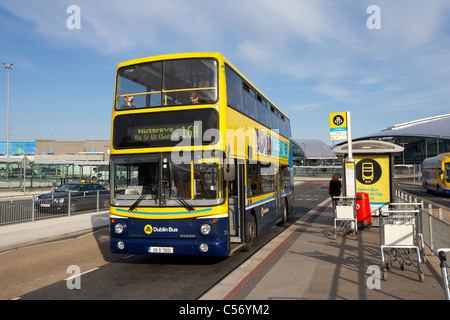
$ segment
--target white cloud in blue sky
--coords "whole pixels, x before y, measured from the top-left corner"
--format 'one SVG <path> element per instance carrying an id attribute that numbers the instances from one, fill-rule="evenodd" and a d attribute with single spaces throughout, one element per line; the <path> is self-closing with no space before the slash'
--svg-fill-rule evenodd
<path id="1" fill-rule="evenodd" d="M 333 112 L 352 111 L 353 138 L 370 134 L 390 125 L 449 112 L 450 88 L 450 3 L 444 0 L 426 1 L 284 0 L 231 0 L 227 1 L 187 0 L 150 1 L 146 0 L 115 1 L 99 0 L 95 1 L 21 0 L 0 3 L 0 28 L 2 35 L 0 46 L 0 62 L 17 64 L 17 68 L 11 71 L 11 140 L 18 141 L 53 138 L 61 140 L 109 139 L 115 68 L 120 61 L 159 54 L 201 51 L 220 51 L 270 98 L 290 116 L 294 138 L 318 138 L 329 144 L 328 113 Z M 5 118 L 6 112 L 6 70 L 0 71 L 0 140 L 6 140 Z M 67 8 L 74 3 L 81 9 L 81 30 L 70 30 L 66 28 Z M 369 30 L 365 24 L 370 15 L 366 11 L 370 5 L 377 5 L 381 11 L 381 30 Z"/>

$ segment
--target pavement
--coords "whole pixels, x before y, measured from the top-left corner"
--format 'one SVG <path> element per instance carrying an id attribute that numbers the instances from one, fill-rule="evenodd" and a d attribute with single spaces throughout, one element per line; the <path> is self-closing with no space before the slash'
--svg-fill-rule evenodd
<path id="1" fill-rule="evenodd" d="M 84 232 L 101 227 L 103 227 L 109 224 L 109 210 L 103 210 L 98 212 L 73 214 L 74 215 L 61 217 L 39 220 L 32 222 L 25 222 L 5 225 L 0 227 L 0 254 L 6 251 L 26 246 L 40 242 L 50 241 L 78 232 Z"/>
<path id="2" fill-rule="evenodd" d="M 398 262 L 394 263 L 385 280 L 380 279 L 381 253 L 378 227 L 360 230 L 358 239 L 352 235 L 339 235 L 334 239 L 334 214 L 330 201 L 326 200 L 298 220 L 275 239 L 269 243 L 200 298 L 200 300 L 445 300 L 445 296 L 439 260 L 429 249 L 425 251 L 427 262 L 421 264 L 425 275 L 423 283 L 419 280 L 418 269 L 412 265 L 401 270 Z M 412 258 L 417 262 L 417 254 L 411 253 Z"/>
<path id="3" fill-rule="evenodd" d="M 427 262 L 421 264 L 425 275 L 423 283 L 419 279 L 417 268 L 411 265 L 401 270 L 399 263 L 394 263 L 385 280 L 380 279 L 381 258 L 378 227 L 360 230 L 358 236 L 338 234 L 337 238 L 334 237 L 334 215 L 330 200 L 326 200 L 295 222 L 281 234 L 263 247 L 202 296 L 199 300 L 445 300 L 445 295 L 438 258 L 427 248 L 426 253 Z M 73 233 L 89 230 L 107 225 L 109 221 L 109 211 L 101 211 L 43 220 L 0 226 L 0 255 L 9 250 Z M 417 256 L 414 252 L 410 255 L 417 261 Z"/>

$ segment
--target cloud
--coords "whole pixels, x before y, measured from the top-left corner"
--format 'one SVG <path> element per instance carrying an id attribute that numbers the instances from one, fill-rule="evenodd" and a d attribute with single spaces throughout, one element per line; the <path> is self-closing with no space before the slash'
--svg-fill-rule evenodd
<path id="1" fill-rule="evenodd" d="M 66 26 L 66 21 L 72 15 L 66 11 L 73 1 L 67 1 L 47 0 L 44 4 L 42 1 L 30 0 L 28 1 L 17 1 L 0 4 L 5 9 L 34 26 L 34 31 L 44 38 L 58 46 L 77 47 L 85 47 L 103 54 L 122 52 L 144 48 L 152 52 L 165 47 L 190 46 L 201 46 L 212 39 L 214 32 L 214 19 L 211 15 L 215 11 L 209 12 L 199 3 L 194 3 L 178 0 L 156 1 L 131 0 L 126 2 L 114 0 L 77 1 L 81 14 L 81 30 L 69 30 Z"/>
<path id="2" fill-rule="evenodd" d="M 322 104 L 316 103 L 312 103 L 310 104 L 298 105 L 287 109 L 299 112 L 309 112 L 317 109 L 322 106 Z"/>
<path id="3" fill-rule="evenodd" d="M 37 0 L 3 1 L 0 6 L 34 26 L 34 32 L 59 47 L 83 48 L 104 56 L 121 54 L 132 58 L 163 53 L 199 51 L 221 51 L 237 65 L 245 65 L 246 70 L 259 70 L 285 77 L 294 82 L 310 81 L 309 85 L 316 92 L 338 101 L 359 103 L 367 100 L 368 95 L 372 100 L 376 93 L 425 90 L 449 85 L 448 76 L 449 66 L 448 59 L 450 40 L 448 33 L 450 6 L 448 1 L 377 0 L 381 13 L 381 30 L 368 30 L 365 23 L 369 16 L 365 9 L 374 2 L 369 0 L 332 2 L 323 0 L 231 0 L 223 2 L 198 0 L 189 1 L 179 0 L 154 1 L 142 0 L 121 1 L 117 0 L 80 0 L 76 3 L 81 9 L 81 30 L 70 30 L 66 29 L 67 8 L 74 1 L 48 0 L 44 3 Z"/>
<path id="4" fill-rule="evenodd" d="M 359 102 L 359 100 L 356 95 L 355 97 L 355 92 L 346 87 L 333 84 L 333 83 L 324 82 L 317 86 L 315 88 L 316 91 L 322 94 L 332 98 L 337 101 L 341 102 L 350 103 L 355 103 Z"/>
<path id="5" fill-rule="evenodd" d="M 381 80 L 371 77 L 367 78 L 361 80 L 356 83 L 358 84 L 365 85 L 378 84 L 380 81 Z"/>

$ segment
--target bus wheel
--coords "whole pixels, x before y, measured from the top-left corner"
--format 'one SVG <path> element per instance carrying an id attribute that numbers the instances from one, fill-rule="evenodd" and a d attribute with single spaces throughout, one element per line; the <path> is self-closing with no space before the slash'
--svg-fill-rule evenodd
<path id="1" fill-rule="evenodd" d="M 257 229 L 256 222 L 255 218 L 253 214 L 250 214 L 250 215 L 247 227 L 248 243 L 247 241 L 246 250 L 248 251 L 253 245 L 257 236 Z"/>
<path id="2" fill-rule="evenodd" d="M 285 224 L 287 221 L 288 209 L 288 205 L 286 201 L 283 207 L 283 211 L 282 224 Z"/>

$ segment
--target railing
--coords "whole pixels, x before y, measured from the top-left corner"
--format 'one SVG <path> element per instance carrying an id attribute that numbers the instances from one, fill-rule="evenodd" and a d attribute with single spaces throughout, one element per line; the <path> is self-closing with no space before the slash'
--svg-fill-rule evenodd
<path id="1" fill-rule="evenodd" d="M 67 198 L 52 198 L 44 200 L 39 200 L 36 195 L 28 195 L 8 196 L 0 197 L 0 225 L 51 218 L 65 216 L 69 216 L 73 214 L 96 211 L 97 213 L 101 209 L 105 209 L 109 207 L 109 196 L 101 194 L 97 190 L 94 195 L 90 192 L 74 197 L 70 192 Z"/>
<path id="2" fill-rule="evenodd" d="M 425 244 L 436 254 L 438 249 L 450 247 L 450 223 L 446 221 L 450 221 L 450 213 L 449 209 L 443 207 L 433 202 L 420 198 L 401 190 L 396 189 L 395 194 L 399 202 L 401 201 L 411 203 L 422 203 L 422 230 Z"/>
<path id="3" fill-rule="evenodd" d="M 294 176 L 306 177 L 329 178 L 331 179 L 331 176 L 335 173 L 341 174 L 342 172 L 342 166 L 294 166 Z"/>

